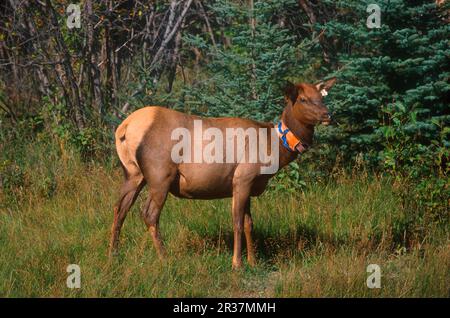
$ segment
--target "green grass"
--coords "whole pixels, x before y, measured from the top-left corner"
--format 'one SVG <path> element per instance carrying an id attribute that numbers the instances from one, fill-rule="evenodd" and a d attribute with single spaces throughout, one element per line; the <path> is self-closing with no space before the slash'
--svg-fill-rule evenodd
<path id="1" fill-rule="evenodd" d="M 1 193 L 0 218 L 0 296 L 7 297 L 291 297 L 448 297 L 450 282 L 450 251 L 448 226 L 422 222 L 421 211 L 410 210 L 397 193 L 401 183 L 386 177 L 368 176 L 364 173 L 338 176 L 327 182 L 310 182 L 304 191 L 293 194 L 268 193 L 252 201 L 258 257 L 258 265 L 254 268 L 245 267 L 240 271 L 231 271 L 232 226 L 229 200 L 195 201 L 169 198 L 161 217 L 161 230 L 170 256 L 164 262 L 158 260 L 140 215 L 146 194 L 145 188 L 126 220 L 122 233 L 119 256 L 108 263 L 107 252 L 113 205 L 122 178 L 120 168 L 109 169 L 95 164 L 82 164 L 72 152 L 65 153 L 63 148 L 56 154 L 43 148 L 26 153 L 29 159 L 20 164 L 20 181 L 17 186 Z M 81 289 L 73 290 L 66 287 L 66 266 L 77 263 L 81 268 Z M 366 287 L 367 266 L 373 263 L 380 265 L 382 272 L 381 289 L 370 289 Z"/>

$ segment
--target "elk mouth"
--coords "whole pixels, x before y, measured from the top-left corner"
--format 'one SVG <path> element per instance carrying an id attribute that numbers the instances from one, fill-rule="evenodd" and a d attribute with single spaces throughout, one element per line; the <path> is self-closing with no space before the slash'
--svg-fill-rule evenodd
<path id="1" fill-rule="evenodd" d="M 331 124 L 332 120 L 331 116 L 328 112 L 322 119 L 321 122 L 322 125 L 327 126 Z"/>
<path id="2" fill-rule="evenodd" d="M 327 118 L 322 119 L 321 124 L 325 126 L 327 126 L 331 124 L 332 120 L 330 116 L 325 117 Z"/>

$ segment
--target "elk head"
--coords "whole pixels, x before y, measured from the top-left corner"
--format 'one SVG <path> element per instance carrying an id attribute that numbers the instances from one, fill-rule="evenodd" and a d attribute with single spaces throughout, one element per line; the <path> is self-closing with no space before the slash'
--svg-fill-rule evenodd
<path id="1" fill-rule="evenodd" d="M 288 107 L 292 108 L 289 113 L 298 121 L 306 125 L 311 125 L 313 126 L 321 123 L 328 126 L 331 122 L 331 116 L 327 108 L 323 102 L 323 97 L 327 95 L 329 90 L 334 84 L 337 78 L 333 78 L 313 84 L 302 83 L 294 84 L 288 82 L 285 92 L 285 98 L 288 103 Z"/>

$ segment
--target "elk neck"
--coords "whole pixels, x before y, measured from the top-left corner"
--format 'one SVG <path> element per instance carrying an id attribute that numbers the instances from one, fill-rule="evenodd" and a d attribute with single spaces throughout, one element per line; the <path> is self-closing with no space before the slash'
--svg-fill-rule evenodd
<path id="1" fill-rule="evenodd" d="M 292 105 L 288 104 L 285 108 L 281 116 L 281 119 L 284 123 L 296 137 L 300 139 L 302 143 L 311 147 L 314 133 L 314 125 L 307 124 L 299 121 L 295 119 L 292 113 Z M 279 148 L 280 154 L 279 158 L 280 168 L 288 164 L 296 158 L 299 152 L 292 152 L 285 148 L 282 144 L 280 139 L 280 144 Z"/>

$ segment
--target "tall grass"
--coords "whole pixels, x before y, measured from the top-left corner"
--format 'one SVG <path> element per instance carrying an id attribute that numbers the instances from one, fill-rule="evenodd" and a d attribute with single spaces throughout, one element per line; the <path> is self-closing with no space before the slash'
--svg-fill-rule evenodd
<path id="1" fill-rule="evenodd" d="M 0 297 L 179 297 L 215 296 L 222 297 L 398 297 L 449 296 L 450 276 L 450 256 L 448 224 L 424 223 L 423 211 L 410 209 L 400 191 L 405 185 L 395 179 L 367 174 L 363 171 L 352 174 L 342 173 L 325 182 L 308 182 L 304 190 L 288 194 L 272 191 L 252 201 L 259 264 L 254 268 L 245 267 L 242 271 L 231 271 L 232 226 L 229 200 L 198 201 L 184 200 L 169 197 L 161 218 L 161 228 L 169 255 L 166 261 L 158 260 L 140 215 L 140 210 L 146 195 L 145 189 L 126 219 L 121 238 L 120 252 L 117 258 L 109 262 L 106 254 L 112 217 L 112 209 L 122 177 L 120 169 L 113 166 L 82 162 L 76 152 L 67 150 L 64 144 L 55 145 L 38 142 L 7 150 L 2 158 L 3 185 L 0 200 Z M 368 264 L 378 264 L 382 271 L 381 289 L 369 289 L 366 285 Z M 81 269 L 81 289 L 69 289 L 66 285 L 68 264 L 79 264 Z"/>

